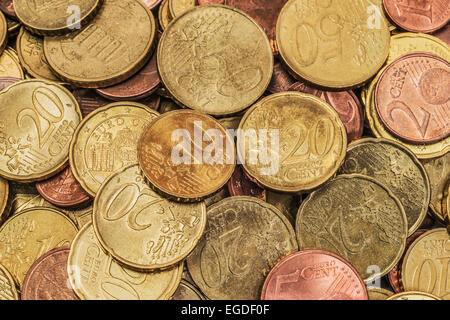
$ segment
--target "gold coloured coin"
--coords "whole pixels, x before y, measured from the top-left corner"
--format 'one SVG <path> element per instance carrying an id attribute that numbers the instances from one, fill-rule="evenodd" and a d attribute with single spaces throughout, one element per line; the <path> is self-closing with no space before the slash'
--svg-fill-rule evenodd
<path id="1" fill-rule="evenodd" d="M 168 0 L 169 6 L 169 12 L 171 17 L 174 18 L 181 16 L 183 13 L 195 7 L 196 5 L 196 0 Z"/>
<path id="2" fill-rule="evenodd" d="M 195 288 L 196 287 L 187 281 L 182 279 L 176 291 L 170 300 L 205 300 L 205 299 L 199 290 Z"/>
<path id="3" fill-rule="evenodd" d="M 55 83 L 43 80 L 26 80 L 12 84 L 0 92 L 0 150 L 0 175 L 9 180 L 24 182 L 44 180 L 61 170 L 66 164 L 68 159 L 70 142 L 77 127 L 81 120 L 81 113 L 77 102 L 71 93 L 63 87 Z"/>
<path id="4" fill-rule="evenodd" d="M 329 251 L 337 254 L 352 264 L 361 275 L 365 282 L 368 283 L 387 274 L 399 261 L 403 253 L 408 232 L 408 226 L 404 209 L 400 202 L 389 189 L 373 178 L 356 174 L 339 176 L 312 193 L 308 197 L 302 204 L 298 212 L 296 222 L 296 232 L 300 250 L 317 249 Z"/>
<path id="5" fill-rule="evenodd" d="M 97 14 L 98 10 L 102 4 L 104 0 L 55 0 L 45 1 L 13 0 L 15 13 L 17 17 L 23 25 L 34 33 L 41 35 L 57 35 L 70 32 L 77 29 L 85 25 Z"/>
<path id="6" fill-rule="evenodd" d="M 372 77 L 385 63 L 389 50 L 390 35 L 386 19 L 378 19 L 377 26 L 371 27 L 372 20 L 368 8 L 376 5 L 370 0 L 351 1 L 331 0 L 326 1 L 290 0 L 283 8 L 278 18 L 276 34 L 280 54 L 287 67 L 297 76 L 315 84 L 325 87 L 338 88 L 346 88 L 358 86 Z"/>
<path id="7" fill-rule="evenodd" d="M 382 288 L 374 287 L 368 287 L 367 290 L 369 298 L 369 300 L 386 300 L 393 295 L 394 295 L 394 293 L 388 290 Z"/>
<path id="8" fill-rule="evenodd" d="M 193 252 L 187 259 L 189 271 L 196 284 L 209 299 L 230 300 L 254 300 L 259 299 L 265 278 L 268 272 L 274 267 L 278 260 L 298 250 L 294 231 L 291 224 L 277 208 L 259 199 L 252 197 L 230 197 L 208 208 L 208 218 L 205 233 Z"/>
<path id="9" fill-rule="evenodd" d="M 8 32 L 8 38 L 11 38 L 16 36 L 19 31 L 21 27 L 20 23 L 10 18 L 6 17 L 7 26 Z"/>
<path id="10" fill-rule="evenodd" d="M 97 193 L 94 203 L 93 218 L 94 230 L 102 247 L 121 263 L 132 268 L 140 270 L 147 270 L 167 268 L 181 261 L 192 251 L 202 235 L 206 224 L 206 207 L 204 203 L 184 204 L 169 201 L 157 194 L 148 187 L 140 173 L 138 164 L 123 169 L 114 173 L 106 180 Z M 126 243 L 122 239 L 127 239 Z"/>
<path id="11" fill-rule="evenodd" d="M 141 0 L 105 0 L 99 13 L 87 27 L 77 32 L 73 32 L 64 36 L 44 38 L 44 52 L 50 66 L 61 78 L 80 87 L 92 88 L 105 87 L 116 84 L 130 77 L 146 64 L 150 58 L 154 46 L 156 30 L 156 23 L 152 13 Z"/>
<path id="12" fill-rule="evenodd" d="M 84 190 L 94 197 L 102 183 L 114 172 L 129 165 L 137 163 L 137 147 L 139 139 L 147 125 L 160 114 L 141 104 L 130 102 L 119 102 L 107 105 L 97 109 L 86 117 L 78 127 L 74 135 L 70 148 L 70 165 L 73 173 L 77 180 L 82 186 Z"/>
<path id="13" fill-rule="evenodd" d="M 423 300 L 443 300 L 431 294 L 426 293 L 417 291 L 407 291 L 409 292 L 404 292 L 396 294 L 392 296 L 385 300 L 418 300 L 416 301 Z"/>
<path id="14" fill-rule="evenodd" d="M 166 300 L 170 298 L 176 290 L 180 282 L 184 264 L 180 263 L 173 268 L 163 271 L 157 271 L 150 273 L 146 273 L 132 270 L 119 264 L 108 254 L 104 252 L 95 235 L 92 223 L 89 223 L 82 228 L 75 238 L 72 244 L 68 260 L 68 272 L 71 285 L 74 289 L 76 294 L 82 299 L 89 300 Z"/>
<path id="15" fill-rule="evenodd" d="M 3 13 L 1 11 L 0 14 L 0 54 L 3 52 L 7 44 L 8 40 L 8 28 L 7 21 Z"/>
<path id="16" fill-rule="evenodd" d="M 140 140 L 138 150 L 139 165 L 152 187 L 157 191 L 177 201 L 199 201 L 216 192 L 226 184 L 234 171 L 236 161 L 235 156 L 235 145 L 233 140 L 216 119 L 197 111 L 189 110 L 180 110 L 166 113 L 151 123 L 143 134 Z"/>
<path id="17" fill-rule="evenodd" d="M 345 127 L 338 114 L 330 105 L 318 98 L 308 94 L 296 92 L 283 92 L 266 97 L 254 105 L 244 116 L 238 128 L 243 131 L 241 137 L 238 136 L 238 155 L 247 173 L 253 177 L 261 184 L 270 189 L 283 192 L 298 192 L 315 188 L 329 180 L 336 172 L 344 160 L 347 146 L 347 135 Z M 270 136 L 270 141 L 267 141 L 267 150 L 259 150 L 262 143 L 258 143 L 259 139 L 266 139 L 265 135 Z M 255 157 L 259 153 L 259 160 Z M 258 137 L 253 137 L 255 132 Z"/>
<path id="18" fill-rule="evenodd" d="M 29 268 L 40 256 L 54 248 L 70 245 L 77 232 L 77 228 L 73 222 L 61 212 L 55 209 L 40 207 L 25 210 L 9 218 L 0 229 L 0 260 L 5 267 L 10 271 L 16 282 L 20 286 Z"/>
<path id="19" fill-rule="evenodd" d="M 241 11 L 230 7 L 215 5 L 205 5 L 196 7 L 183 14 L 170 24 L 163 34 L 158 47 L 158 70 L 165 87 L 177 102 L 189 108 L 198 110 L 213 115 L 224 115 L 236 113 L 250 106 L 263 94 L 270 83 L 273 71 L 273 56 L 270 43 L 264 30 L 253 20 Z"/>
<path id="20" fill-rule="evenodd" d="M 4 266 L 0 264 L 0 300 L 19 300 L 19 295 L 13 278 L 9 272 Z"/>
<path id="21" fill-rule="evenodd" d="M 10 197 L 9 186 L 8 181 L 2 178 L 0 178 L 0 223 L 4 222 L 9 213 L 8 203 L 9 195 Z"/>
<path id="22" fill-rule="evenodd" d="M 429 231 L 423 234 L 412 243 L 404 257 L 402 265 L 402 279 L 403 285 L 406 291 L 419 291 L 429 293 L 446 300 L 450 300 L 450 288 L 449 284 L 450 276 L 450 270 L 448 267 L 450 263 L 450 236 L 445 228 L 437 228 Z"/>
<path id="23" fill-rule="evenodd" d="M 12 48 L 7 47 L 0 56 L 0 77 L 9 77 L 21 79 L 24 79 L 25 77 L 24 73 L 16 54 Z"/>
<path id="24" fill-rule="evenodd" d="M 169 0 L 163 0 L 163 1 L 159 8 L 158 17 L 159 24 L 162 30 L 164 31 L 172 20 L 170 16 L 169 9 Z"/>

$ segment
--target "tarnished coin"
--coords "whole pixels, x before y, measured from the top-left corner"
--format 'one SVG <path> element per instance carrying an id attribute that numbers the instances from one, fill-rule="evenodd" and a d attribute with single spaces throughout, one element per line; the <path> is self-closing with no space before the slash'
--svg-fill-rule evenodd
<path id="1" fill-rule="evenodd" d="M 197 246 L 187 260 L 189 271 L 194 281 L 205 295 L 211 299 L 235 299 L 240 300 L 259 299 L 265 276 L 272 268 L 278 260 L 291 253 L 297 251 L 297 245 L 293 228 L 289 222 L 278 209 L 256 198 L 250 197 L 230 197 L 208 208 L 208 219 L 205 233 Z"/>
<path id="2" fill-rule="evenodd" d="M 164 114 L 150 124 L 143 134 L 139 142 L 138 155 L 140 167 L 147 179 L 155 190 L 178 201 L 198 201 L 216 192 L 228 182 L 234 170 L 236 161 L 235 156 L 235 145 L 233 140 L 217 120 L 200 112 L 188 110 L 179 110 Z"/>
<path id="3" fill-rule="evenodd" d="M 190 283 L 184 280 L 181 280 L 180 284 L 177 289 L 173 296 L 172 295 L 171 300 L 205 300 L 205 299 L 199 290 L 198 290 Z"/>
<path id="4" fill-rule="evenodd" d="M 24 280 L 21 292 L 21 300 L 78 300 L 78 297 L 70 286 L 67 270 L 67 264 L 70 248 L 68 247 L 60 247 L 52 250 L 41 256 L 30 268 Z"/>
<path id="5" fill-rule="evenodd" d="M 20 23 L 10 18 L 6 17 L 7 26 L 8 32 L 8 39 L 10 39 L 16 36 L 18 33 L 21 27 Z"/>
<path id="6" fill-rule="evenodd" d="M 321 249 L 333 252 L 350 262 L 358 271 L 366 283 L 370 282 L 387 274 L 401 258 L 404 249 L 408 231 L 408 226 L 404 209 L 397 197 L 395 197 L 389 189 L 373 178 L 360 175 L 340 175 L 312 193 L 302 204 L 296 217 L 296 232 L 300 249 Z"/>
<path id="7" fill-rule="evenodd" d="M 224 115 L 236 113 L 243 110 L 253 104 L 265 91 L 271 80 L 273 69 L 273 57 L 271 47 L 266 35 L 261 27 L 243 12 L 233 8 L 215 5 L 207 5 L 197 7 L 187 12 L 170 24 L 161 39 L 158 48 L 158 69 L 162 80 L 169 93 L 178 102 L 186 107 L 214 115 Z"/>
<path id="8" fill-rule="evenodd" d="M 1 134 L 0 143 L 0 175 L 10 180 L 25 182 L 44 180 L 58 172 L 67 164 L 70 142 L 81 119 L 81 115 L 78 104 L 72 94 L 65 88 L 55 83 L 43 80 L 25 80 L 11 85 L 0 92 L 0 130 Z"/>
<path id="9" fill-rule="evenodd" d="M 171 21 L 173 19 L 170 17 L 169 6 L 169 0 L 163 0 L 159 8 L 158 14 L 158 18 L 159 24 L 162 30 L 164 31 L 167 27 Z"/>
<path id="10" fill-rule="evenodd" d="M 275 62 L 272 78 L 267 90 L 268 91 L 273 94 L 282 92 L 286 91 L 290 91 L 289 88 L 296 82 L 283 67 L 281 63 L 277 62 L 276 64 Z"/>
<path id="11" fill-rule="evenodd" d="M 266 200 L 266 190 L 260 187 L 256 183 L 252 182 L 246 175 L 241 165 L 237 165 L 233 174 L 228 182 L 228 189 L 230 196 L 252 196 L 258 198 L 262 200 Z"/>
<path id="12" fill-rule="evenodd" d="M 17 16 L 16 18 L 13 2 L 13 0 L 1 0 L 0 3 L 0 10 L 6 15 L 13 18 L 17 19 Z"/>
<path id="13" fill-rule="evenodd" d="M 79 105 L 82 114 L 84 119 L 89 114 L 95 110 L 108 104 L 112 102 L 97 94 L 94 90 L 90 89 L 76 88 L 72 92 Z"/>
<path id="14" fill-rule="evenodd" d="M 241 119 L 242 121 L 242 116 L 237 116 L 233 117 L 223 118 L 218 119 L 219 123 L 226 129 L 229 130 L 227 129 L 237 130 L 239 126 Z"/>
<path id="15" fill-rule="evenodd" d="M 87 24 L 97 13 L 104 0 L 55 0 L 45 1 L 13 0 L 15 13 L 21 23 L 34 33 L 42 35 L 57 35 L 70 32 Z"/>
<path id="16" fill-rule="evenodd" d="M 295 219 L 299 208 L 302 202 L 302 198 L 301 195 L 292 194 L 275 192 L 273 191 L 267 190 L 266 195 L 266 201 L 277 208 L 286 216 L 293 226 L 295 225 Z"/>
<path id="17" fill-rule="evenodd" d="M 426 293 L 417 291 L 410 291 L 406 292 L 402 292 L 392 296 L 385 300 L 443 300 L 438 297 L 431 294 Z"/>
<path id="18" fill-rule="evenodd" d="M 0 223 L 4 222 L 7 216 L 9 215 L 8 200 L 10 196 L 9 186 L 8 181 L 2 178 L 0 178 Z"/>
<path id="19" fill-rule="evenodd" d="M 445 228 L 438 228 L 425 233 L 412 243 L 407 252 L 404 258 L 401 271 L 403 285 L 406 291 L 418 291 L 430 293 L 445 300 L 450 300 L 450 289 L 449 287 L 450 271 L 448 267 L 450 260 L 450 236 Z"/>
<path id="20" fill-rule="evenodd" d="M 187 11 L 195 7 L 196 5 L 196 0 L 168 0 L 169 9 L 169 13 L 172 19 L 176 18 L 180 16 Z"/>
<path id="21" fill-rule="evenodd" d="M 97 109 L 87 116 L 78 127 L 76 131 L 70 147 L 70 164 L 72 172 L 85 191 L 94 196 L 104 181 L 114 172 L 129 165 L 137 163 L 137 147 L 139 139 L 144 130 L 151 121 L 156 118 L 159 114 L 143 105 L 131 102 L 117 102 Z"/>
<path id="22" fill-rule="evenodd" d="M 160 105 L 159 111 L 161 114 L 168 113 L 168 112 L 182 109 L 180 106 L 171 100 L 166 98 L 162 98 Z"/>
<path id="23" fill-rule="evenodd" d="M 0 77 L 8 77 L 24 79 L 25 77 L 24 73 L 20 64 L 19 60 L 16 55 L 12 48 L 7 47 L 0 56 Z"/>
<path id="24" fill-rule="evenodd" d="M 19 300 L 19 295 L 13 278 L 9 272 L 4 266 L 0 264 L 0 300 Z"/>
<path id="25" fill-rule="evenodd" d="M 284 7 L 279 16 L 277 24 L 277 42 L 281 57 L 294 74 L 310 82 L 324 87 L 339 88 L 347 88 L 360 85 L 376 74 L 386 60 L 389 50 L 390 35 L 386 19 L 373 19 L 374 9 L 368 10 L 371 6 L 379 10 L 372 0 L 348 1 L 333 0 L 325 1 L 291 0 Z"/>
<path id="26" fill-rule="evenodd" d="M 8 28 L 7 21 L 5 17 L 1 11 L 0 14 L 0 54 L 3 52 L 7 44 L 8 38 Z"/>
<path id="27" fill-rule="evenodd" d="M 261 297 L 262 300 L 367 300 L 368 298 L 366 287 L 361 277 L 353 266 L 342 258 L 330 252 L 319 250 L 305 250 L 293 254 L 283 259 L 271 270 L 266 279 L 262 290 Z"/>
<path id="28" fill-rule="evenodd" d="M 445 27 L 433 33 L 433 37 L 434 36 L 445 42 L 448 45 L 450 45 L 450 26 L 448 23 Z"/>
<path id="29" fill-rule="evenodd" d="M 156 23 L 152 13 L 141 0 L 105 0 L 96 18 L 85 28 L 64 36 L 44 38 L 44 52 L 50 66 L 61 78 L 80 87 L 94 88 L 110 86 L 121 82 L 134 74 L 150 60 L 156 37 Z"/>
<path id="30" fill-rule="evenodd" d="M 180 263 L 173 268 L 163 271 L 157 271 L 150 273 L 146 273 L 132 270 L 118 264 L 111 256 L 104 252 L 102 247 L 96 237 L 91 222 L 82 228 L 74 240 L 70 252 L 68 262 L 68 272 L 70 282 L 76 293 L 81 299 L 88 300 L 167 300 L 174 294 L 180 282 L 184 264 Z"/>
<path id="31" fill-rule="evenodd" d="M 55 209 L 40 207 L 25 210 L 9 218 L 0 229 L 0 260 L 5 267 L 10 271 L 17 284 L 21 286 L 27 272 L 32 264 L 45 253 L 56 247 L 67 246 L 71 243 L 77 232 L 77 228 L 73 222 L 61 212 Z"/>
<path id="32" fill-rule="evenodd" d="M 238 155 L 247 173 L 253 177 L 261 184 L 270 189 L 283 192 L 298 192 L 315 188 L 327 181 L 334 175 L 344 160 L 347 144 L 347 137 L 346 130 L 336 111 L 327 103 L 312 95 L 296 92 L 286 92 L 268 96 L 257 103 L 246 113 L 241 122 L 239 128 L 243 132 L 238 138 Z"/>
<path id="33" fill-rule="evenodd" d="M 369 300 L 386 300 L 393 295 L 394 295 L 394 293 L 388 290 L 382 288 L 374 287 L 368 287 L 367 289 Z"/>

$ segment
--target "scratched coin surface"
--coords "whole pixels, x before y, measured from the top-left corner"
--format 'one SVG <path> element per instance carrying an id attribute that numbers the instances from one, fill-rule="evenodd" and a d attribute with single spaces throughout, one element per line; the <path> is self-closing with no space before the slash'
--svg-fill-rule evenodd
<path id="1" fill-rule="evenodd" d="M 195 7 L 196 5 L 196 0 L 168 0 L 169 10 L 169 11 L 171 18 L 176 18 L 180 16 L 187 11 Z"/>
<path id="2" fill-rule="evenodd" d="M 429 179 L 424 168 L 414 154 L 402 145 L 387 139 L 380 139 L 367 138 L 356 141 L 349 145 L 345 161 L 341 169 L 341 173 L 350 174 L 355 173 L 373 177 L 389 188 L 400 201 L 404 207 L 408 223 L 408 235 L 413 234 L 419 227 L 422 223 L 427 213 L 431 195 Z"/>
<path id="3" fill-rule="evenodd" d="M 143 105 L 131 102 L 119 102 L 107 105 L 97 109 L 88 115 L 78 127 L 70 146 L 70 165 L 74 175 L 85 191 L 94 196 L 106 178 L 116 171 L 129 165 L 137 163 L 137 147 L 139 139 L 144 130 L 151 121 L 156 118 L 160 114 Z"/>
<path id="4" fill-rule="evenodd" d="M 10 77 L 24 79 L 25 75 L 18 59 L 12 48 L 7 47 L 0 56 L 0 77 Z"/>
<path id="5" fill-rule="evenodd" d="M 134 74 L 149 61 L 154 47 L 156 31 L 156 23 L 152 13 L 141 0 L 105 0 L 97 16 L 87 27 L 63 36 L 44 38 L 44 52 L 51 68 L 62 78 L 81 87 L 95 88 L 113 85 L 121 82 Z"/>
<path id="6" fill-rule="evenodd" d="M 334 0 L 324 1 L 290 0 L 281 11 L 277 24 L 277 42 L 280 54 L 285 63 L 297 76 L 315 84 L 325 87 L 338 88 L 354 87 L 363 83 L 374 75 L 382 66 L 386 60 L 389 51 L 390 35 L 386 19 L 381 19 L 375 22 L 372 16 L 374 12 L 367 9 L 377 5 L 371 0 L 346 1 Z M 372 26 L 377 22 L 377 27 Z"/>
<path id="7" fill-rule="evenodd" d="M 82 228 L 74 240 L 70 252 L 68 262 L 68 271 L 70 283 L 79 297 L 84 300 L 167 300 L 174 294 L 180 282 L 184 264 L 180 263 L 172 268 L 164 271 L 155 271 L 151 273 L 147 273 L 133 270 L 119 264 L 108 254 L 102 248 L 95 235 L 92 223 L 89 223 Z"/>
<path id="8" fill-rule="evenodd" d="M 103 248 L 121 263 L 139 270 L 148 270 L 165 268 L 173 265 L 181 261 L 192 251 L 202 235 L 206 224 L 206 207 L 203 202 L 192 204 L 184 204 L 169 201 L 152 191 L 141 175 L 137 164 L 115 172 L 106 180 L 97 193 L 94 203 L 93 218 L 93 224 L 96 235 Z M 127 239 L 126 243 L 122 239 Z"/>
<path id="9" fill-rule="evenodd" d="M 252 300 L 259 299 L 266 274 L 271 270 L 278 260 L 298 249 L 293 228 L 290 223 L 279 210 L 263 201 L 253 197 L 230 197 L 209 207 L 207 212 L 208 218 L 205 233 L 197 246 L 187 260 L 189 271 L 196 284 L 207 297 L 211 299 L 228 300 Z"/>
<path id="10" fill-rule="evenodd" d="M 67 264 L 70 248 L 71 247 L 63 247 L 54 249 L 43 255 L 31 266 L 24 280 L 21 292 L 21 300 L 79 300 L 72 288 L 69 287 L 67 268 Z"/>
<path id="11" fill-rule="evenodd" d="M 2 178 L 0 178 L 0 223 L 4 221 L 9 214 L 8 201 L 10 194 L 10 190 L 8 181 Z"/>
<path id="12" fill-rule="evenodd" d="M 387 274 L 401 258 L 408 232 L 408 226 L 404 209 L 400 202 L 389 189 L 373 178 L 356 174 L 350 175 L 340 175 L 312 193 L 308 197 L 302 204 L 298 212 L 296 220 L 296 232 L 300 249 L 320 249 L 334 252 L 352 264 L 361 275 L 365 282 L 370 282 Z M 368 267 L 375 265 L 378 267 L 378 271 Z"/>
<path id="13" fill-rule="evenodd" d="M 266 279 L 262 290 L 261 297 L 262 300 L 367 300 L 368 298 L 366 287 L 361 277 L 353 266 L 342 258 L 332 253 L 321 250 L 307 250 L 295 253 L 283 259 L 271 270 Z"/>
<path id="14" fill-rule="evenodd" d="M 193 285 L 187 281 L 182 279 L 179 286 L 174 294 L 171 298 L 171 300 L 205 300 L 205 299 L 200 291 Z"/>
<path id="15" fill-rule="evenodd" d="M 238 127 L 244 131 L 242 137 L 238 137 L 238 154 L 246 172 L 267 188 L 284 192 L 298 192 L 315 188 L 324 183 L 334 175 L 344 160 L 347 144 L 347 137 L 346 130 L 336 111 L 327 103 L 312 95 L 296 92 L 285 92 L 268 96 L 257 103 L 246 113 Z M 258 143 L 262 138 L 267 140 L 265 150 L 259 150 Z M 254 157 L 259 153 L 259 159 Z M 256 137 L 251 136 L 255 133 Z"/>
<path id="16" fill-rule="evenodd" d="M 382 288 L 374 287 L 369 287 L 367 288 L 369 299 L 370 300 L 385 300 L 395 294 L 393 292 Z"/>
<path id="17" fill-rule="evenodd" d="M 250 106 L 262 95 L 270 83 L 273 71 L 273 57 L 271 47 L 266 35 L 261 27 L 243 12 L 233 8 L 216 5 L 197 6 L 177 19 L 167 28 L 162 37 L 158 49 L 158 68 L 163 83 L 175 100 L 186 107 L 214 115 L 223 115 L 236 113 Z"/>
<path id="18" fill-rule="evenodd" d="M 430 301 L 437 300 L 443 300 L 438 297 L 434 295 L 422 292 L 416 291 L 410 291 L 406 292 L 402 292 L 392 296 L 385 300 L 419 300 L 417 301 L 424 300 L 432 300 Z"/>
<path id="19" fill-rule="evenodd" d="M 45 253 L 56 247 L 67 246 L 71 243 L 77 232 L 77 228 L 73 222 L 61 212 L 55 209 L 39 207 L 25 210 L 13 216 L 4 223 L 0 230 L 0 260 L 5 267 L 10 271 L 17 284 L 21 286 L 27 272 L 32 264 Z"/>
<path id="20" fill-rule="evenodd" d="M 46 179 L 61 170 L 68 160 L 70 142 L 81 119 L 81 115 L 78 104 L 71 93 L 63 87 L 55 83 L 43 80 L 25 80 L 11 85 L 0 92 L 0 130 L 1 134 L 0 143 L 0 175 L 10 180 L 25 182 L 36 181 Z"/>
<path id="21" fill-rule="evenodd" d="M 16 285 L 12 276 L 9 272 L 4 266 L 0 264 L 0 300 L 19 300 L 19 295 L 17 290 Z"/>
<path id="22" fill-rule="evenodd" d="M 198 201 L 214 193 L 223 187 L 229 180 L 234 170 L 236 161 L 235 156 L 235 145 L 233 140 L 217 120 L 200 112 L 191 110 L 178 110 L 164 114 L 150 124 L 143 134 L 139 142 L 138 153 L 140 167 L 153 188 L 157 191 L 175 200 L 184 201 Z"/>

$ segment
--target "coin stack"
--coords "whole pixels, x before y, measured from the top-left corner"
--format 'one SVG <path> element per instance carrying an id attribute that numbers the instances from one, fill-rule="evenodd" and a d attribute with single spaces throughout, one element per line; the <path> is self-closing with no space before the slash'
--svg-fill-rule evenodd
<path id="1" fill-rule="evenodd" d="M 414 1 L 382 0 L 43 0 L 1 0 L 0 11 L 0 300 L 97 300 L 101 299 L 182 300 L 450 300 L 450 52 L 450 3 L 446 0 Z"/>

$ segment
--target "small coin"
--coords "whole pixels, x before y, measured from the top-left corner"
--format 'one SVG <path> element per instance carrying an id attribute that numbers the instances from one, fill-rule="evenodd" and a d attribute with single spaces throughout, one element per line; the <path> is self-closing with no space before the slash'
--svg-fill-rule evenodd
<path id="1" fill-rule="evenodd" d="M 261 296 L 261 300 L 367 300 L 368 298 L 366 287 L 361 277 L 353 266 L 342 258 L 332 253 L 321 250 L 307 250 L 298 252 L 284 258 L 270 271 L 265 281 Z"/>
<path id="2" fill-rule="evenodd" d="M 443 300 L 438 297 L 431 294 L 426 293 L 417 291 L 408 291 L 410 292 L 405 292 L 399 293 L 390 297 L 385 300 Z"/>
<path id="3" fill-rule="evenodd" d="M 92 223 L 89 223 L 82 228 L 73 241 L 70 252 L 68 262 L 68 272 L 70 282 L 76 293 L 80 299 L 89 300 L 167 300 L 174 294 L 180 282 L 184 264 L 180 263 L 172 269 L 148 273 L 132 270 L 117 263 L 111 256 L 104 252 L 95 235 Z"/>
<path id="4" fill-rule="evenodd" d="M 73 290 L 70 286 L 68 279 L 67 264 L 70 248 L 68 247 L 60 247 L 52 250 L 43 255 L 37 260 L 33 264 L 28 271 L 23 283 L 21 294 L 21 300 L 78 300 L 78 298 Z"/>
<path id="5" fill-rule="evenodd" d="M 228 182 L 228 189 L 230 196 L 250 196 L 258 198 L 262 200 L 266 200 L 266 190 L 260 187 L 255 183 L 250 180 L 245 174 L 241 165 L 237 165 L 233 174 Z"/>
<path id="6" fill-rule="evenodd" d="M 14 8 L 13 1 L 14 0 L 1 0 L 0 3 L 0 10 L 6 15 L 15 19 L 17 19 Z"/>
<path id="7" fill-rule="evenodd" d="M 159 8 L 158 14 L 158 18 L 159 24 L 161 28 L 163 31 L 166 30 L 167 26 L 168 26 L 172 19 L 170 16 L 169 9 L 169 0 L 163 0 L 163 1 Z"/>
<path id="8" fill-rule="evenodd" d="M 23 79 L 25 78 L 24 73 L 21 66 L 18 58 L 13 49 L 9 47 L 7 47 L 0 56 L 0 77 L 10 77 Z"/>
<path id="9" fill-rule="evenodd" d="M 388 290 L 382 288 L 374 287 L 368 287 L 367 289 L 369 300 L 387 300 L 390 296 L 394 295 L 394 293 Z"/>
<path id="10" fill-rule="evenodd" d="M 0 290 L 1 294 L 0 296 L 0 300 L 19 300 L 19 294 L 17 290 L 16 285 L 13 278 L 9 272 L 4 266 L 0 264 Z"/>
<path id="11" fill-rule="evenodd" d="M 169 9 L 169 13 L 172 19 L 176 18 L 180 16 L 184 13 L 188 11 L 196 6 L 196 0 L 168 0 Z"/>
<path id="12" fill-rule="evenodd" d="M 272 79 L 267 89 L 267 91 L 268 91 L 273 94 L 282 92 L 286 91 L 290 91 L 289 88 L 296 82 L 283 67 L 281 63 L 277 62 L 278 63 L 275 63 L 273 72 Z"/>
<path id="13" fill-rule="evenodd" d="M 9 214 L 8 201 L 8 200 L 10 196 L 9 184 L 7 180 L 0 178 L 0 223 L 4 222 Z"/>
<path id="14" fill-rule="evenodd" d="M 90 89 L 76 88 L 72 92 L 80 107 L 81 112 L 84 118 L 88 116 L 92 112 L 97 109 L 111 103 L 110 101 L 97 94 L 94 90 Z"/>
<path id="15" fill-rule="evenodd" d="M 195 286 L 185 280 L 181 280 L 180 284 L 177 289 L 173 296 L 172 295 L 171 300 L 205 300 L 205 299 L 199 290 L 195 288 Z"/>

